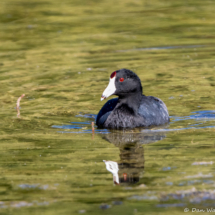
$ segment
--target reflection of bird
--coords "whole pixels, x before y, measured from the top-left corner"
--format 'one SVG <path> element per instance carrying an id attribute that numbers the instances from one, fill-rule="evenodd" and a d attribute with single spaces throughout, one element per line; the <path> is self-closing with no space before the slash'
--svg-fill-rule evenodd
<path id="1" fill-rule="evenodd" d="M 119 184 L 119 178 L 118 173 L 119 169 L 118 167 L 118 163 L 113 161 L 109 161 L 103 160 L 105 162 L 106 168 L 107 170 L 113 174 L 113 180 L 115 184 Z"/>
<path id="2" fill-rule="evenodd" d="M 142 146 L 141 145 L 133 144 L 127 144 L 123 146 L 125 147 L 120 147 L 120 162 L 108 161 L 102 160 L 104 161 L 106 165 L 106 169 L 113 174 L 113 179 L 115 184 L 134 184 L 138 182 L 139 182 L 140 173 L 143 171 L 144 167 L 144 151 Z"/>
<path id="3" fill-rule="evenodd" d="M 165 124 L 169 122 L 169 116 L 167 108 L 163 101 L 158 98 L 152 96 L 148 96 L 142 95 L 142 87 L 141 82 L 138 76 L 133 72 L 127 69 L 121 69 L 116 71 L 111 74 L 109 84 L 103 93 L 101 100 L 102 100 L 112 95 L 116 95 L 119 97 L 110 100 L 104 105 L 100 111 L 97 116 L 96 123 L 98 127 L 105 128 L 110 128 L 115 129 L 126 128 L 145 127 L 156 126 Z"/>
<path id="4" fill-rule="evenodd" d="M 139 182 L 140 180 L 140 176 L 144 169 L 144 162 L 145 164 L 144 155 L 144 151 L 143 144 L 147 144 L 153 142 L 155 142 L 161 140 L 165 138 L 165 134 L 153 133 L 144 133 L 138 132 L 135 130 L 136 132 L 126 131 L 122 132 L 118 131 L 117 132 L 113 132 L 103 135 L 103 138 L 114 144 L 115 146 L 119 148 L 120 154 L 119 153 L 120 159 L 121 160 L 117 162 L 117 167 L 118 173 L 117 175 L 119 179 L 119 183 L 122 185 L 135 184 Z M 106 169 L 111 172 L 112 172 L 113 167 L 112 166 L 112 170 L 110 166 Z M 116 162 L 110 161 L 114 164 Z"/>
<path id="5" fill-rule="evenodd" d="M 120 183 L 129 184 L 134 184 L 138 182 L 139 182 L 141 173 L 144 169 L 144 162 L 145 164 L 144 155 L 144 150 L 142 146 L 138 144 L 126 144 L 123 146 L 119 147 L 120 153 L 120 161 L 118 162 L 119 170 L 118 174 Z"/>
<path id="6" fill-rule="evenodd" d="M 143 173 L 145 163 L 144 154 L 144 150 L 143 145 L 155 142 L 160 141 L 166 137 L 165 133 L 150 132 L 148 133 L 137 131 L 140 129 L 136 129 L 132 131 L 131 130 L 125 131 L 113 131 L 107 134 L 103 135 L 103 138 L 112 143 L 118 148 L 120 152 L 119 157 L 120 155 L 120 161 L 116 162 L 112 161 L 104 161 L 106 165 L 107 170 L 111 172 L 115 178 L 115 184 L 117 179 L 117 184 L 124 185 L 135 184 L 140 182 L 142 173 Z"/>
<path id="7" fill-rule="evenodd" d="M 136 144 L 134 143 L 141 144 L 147 144 L 159 141 L 165 138 L 167 134 L 163 133 L 154 132 L 149 133 L 145 133 L 140 131 L 136 129 L 133 133 L 133 130 L 123 131 L 116 131 L 118 132 L 113 131 L 109 133 L 105 134 L 102 135 L 103 139 L 105 139 L 111 143 L 112 143 L 117 147 L 122 147 L 127 144 Z"/>

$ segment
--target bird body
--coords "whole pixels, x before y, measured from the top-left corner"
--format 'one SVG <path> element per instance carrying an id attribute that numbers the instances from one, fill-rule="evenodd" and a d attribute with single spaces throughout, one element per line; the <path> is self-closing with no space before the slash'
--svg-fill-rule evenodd
<path id="1" fill-rule="evenodd" d="M 124 128 L 146 127 L 157 126 L 162 125 L 169 122 L 169 116 L 167 108 L 164 102 L 158 98 L 152 96 L 148 96 L 142 95 L 142 86 L 139 78 L 136 74 L 129 70 L 125 69 L 121 69 L 111 74 L 110 78 L 110 82 L 108 86 L 105 90 L 102 96 L 102 100 L 107 97 L 111 95 L 117 95 L 120 97 L 107 101 L 100 111 L 97 116 L 96 123 L 98 127 L 103 128 L 119 129 Z"/>

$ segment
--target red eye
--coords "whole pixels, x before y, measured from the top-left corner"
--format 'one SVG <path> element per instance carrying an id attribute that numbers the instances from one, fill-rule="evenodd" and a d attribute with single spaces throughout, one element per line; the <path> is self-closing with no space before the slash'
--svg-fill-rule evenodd
<path id="1" fill-rule="evenodd" d="M 112 73 L 110 77 L 111 79 L 116 76 L 116 71 Z"/>
<path id="2" fill-rule="evenodd" d="M 124 80 L 124 78 L 120 78 L 120 80 L 118 81 L 123 82 Z"/>

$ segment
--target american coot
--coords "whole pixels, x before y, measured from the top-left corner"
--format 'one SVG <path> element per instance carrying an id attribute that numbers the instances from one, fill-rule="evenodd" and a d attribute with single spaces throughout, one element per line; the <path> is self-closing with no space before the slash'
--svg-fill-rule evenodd
<path id="1" fill-rule="evenodd" d="M 133 72 L 127 69 L 121 69 L 116 71 L 111 74 L 109 84 L 103 93 L 101 99 L 102 100 L 112 95 L 116 95 L 119 97 L 110 100 L 104 105 L 97 115 L 96 124 L 99 128 L 107 128 L 116 129 L 125 128 L 144 127 L 148 127 L 162 125 L 169 122 L 169 116 L 167 108 L 163 101 L 155 97 L 142 95 L 142 87 L 141 82 L 138 76 Z"/>

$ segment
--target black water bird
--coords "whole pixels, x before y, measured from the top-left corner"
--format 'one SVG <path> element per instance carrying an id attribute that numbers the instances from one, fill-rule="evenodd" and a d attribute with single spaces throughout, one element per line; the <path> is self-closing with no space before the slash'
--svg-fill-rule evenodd
<path id="1" fill-rule="evenodd" d="M 100 128 L 120 129 L 125 128 L 146 127 L 157 126 L 165 124 L 169 122 L 169 116 L 167 108 L 163 101 L 158 98 L 152 96 L 148 96 L 142 95 L 142 87 L 141 82 L 138 76 L 133 72 L 127 69 L 121 69 L 116 71 L 111 74 L 109 84 L 103 93 L 101 99 L 102 100 L 112 95 L 116 95 L 119 97 L 110 100 L 106 102 L 106 103 L 98 113 L 96 121 L 96 125 Z"/>

